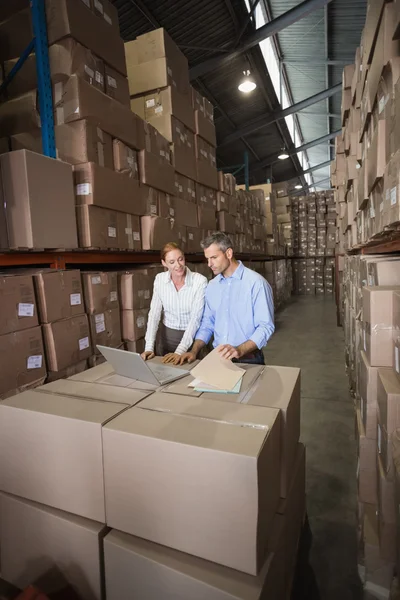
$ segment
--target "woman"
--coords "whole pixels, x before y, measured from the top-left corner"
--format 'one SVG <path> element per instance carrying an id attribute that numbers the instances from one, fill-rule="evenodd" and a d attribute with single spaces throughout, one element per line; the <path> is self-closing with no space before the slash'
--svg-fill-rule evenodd
<path id="1" fill-rule="evenodd" d="M 157 275 L 155 279 L 146 335 L 145 352 L 141 355 L 144 360 L 149 360 L 155 356 L 155 345 L 157 333 L 162 315 L 159 340 L 157 344 L 157 354 L 164 356 L 163 361 L 165 363 L 178 361 L 179 357 L 191 347 L 203 315 L 205 291 L 208 281 L 203 275 L 190 271 L 185 265 L 185 256 L 179 246 L 175 243 L 167 243 L 161 253 L 161 261 L 166 271 Z"/>

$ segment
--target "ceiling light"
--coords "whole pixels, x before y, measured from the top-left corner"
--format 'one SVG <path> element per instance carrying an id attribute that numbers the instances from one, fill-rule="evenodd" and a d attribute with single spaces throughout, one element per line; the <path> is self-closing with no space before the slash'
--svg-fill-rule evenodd
<path id="1" fill-rule="evenodd" d="M 298 190 L 304 189 L 302 188 L 304 187 L 300 184 L 296 184 L 298 185 L 295 185 L 295 189 Z"/>
<path id="2" fill-rule="evenodd" d="M 240 91 L 247 94 L 253 91 L 257 86 L 253 79 L 251 77 L 250 72 L 248 69 L 247 71 L 243 71 L 244 77 L 244 78 L 238 87 L 239 91 Z"/>
<path id="3" fill-rule="evenodd" d="M 279 154 L 278 159 L 283 160 L 285 160 L 289 158 L 289 154 L 287 152 L 285 147 L 283 147 L 281 153 Z"/>

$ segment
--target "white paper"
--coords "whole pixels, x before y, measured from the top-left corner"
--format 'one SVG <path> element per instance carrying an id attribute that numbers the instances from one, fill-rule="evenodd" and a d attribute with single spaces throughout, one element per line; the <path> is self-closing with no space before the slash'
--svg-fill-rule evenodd
<path id="1" fill-rule="evenodd" d="M 92 69 L 87 65 L 85 65 L 84 68 L 85 72 L 93 79 L 95 74 L 94 73 L 93 69 Z"/>
<path id="2" fill-rule="evenodd" d="M 157 212 L 157 206 L 155 205 L 151 205 L 150 207 L 150 211 L 152 215 L 155 215 Z"/>
<path id="3" fill-rule="evenodd" d="M 140 232 L 133 232 L 133 237 L 134 241 L 140 241 Z"/>
<path id="4" fill-rule="evenodd" d="M 199 379 L 204 383 L 223 390 L 232 390 L 241 378 L 242 378 L 245 371 L 230 360 L 224 359 L 215 348 L 211 353 L 206 356 L 199 364 L 192 369 L 191 374 L 195 377 Z"/>
<path id="5" fill-rule="evenodd" d="M 77 184 L 76 187 L 76 195 L 79 196 L 83 196 L 90 195 L 92 190 L 91 189 L 91 184 L 89 183 L 84 183 L 82 184 Z"/>
<path id="6" fill-rule="evenodd" d="M 79 347 L 80 351 L 85 350 L 83 349 L 89 348 L 89 339 L 90 338 L 87 337 L 79 339 Z"/>
<path id="7" fill-rule="evenodd" d="M 35 355 L 28 357 L 27 364 L 27 369 L 29 370 L 36 369 L 40 369 L 42 366 L 43 359 L 42 355 Z"/>
<path id="8" fill-rule="evenodd" d="M 162 114 L 163 112 L 163 107 L 161 106 L 159 106 L 155 108 L 155 113 L 158 114 Z"/>
<path id="9" fill-rule="evenodd" d="M 71 306 L 81 305 L 81 294 L 79 293 L 75 293 L 77 294 L 71 294 L 70 297 L 70 302 Z"/>
<path id="10" fill-rule="evenodd" d="M 117 231 L 115 227 L 108 226 L 108 237 L 115 238 L 117 237 Z"/>
<path id="11" fill-rule="evenodd" d="M 115 89 L 117 89 L 117 84 L 116 79 L 111 76 L 108 75 L 107 77 L 107 81 L 109 86 Z"/>
<path id="12" fill-rule="evenodd" d="M 100 333 L 105 331 L 105 322 L 104 321 L 96 323 L 95 327 L 96 329 L 96 333 Z"/>
<path id="13" fill-rule="evenodd" d="M 99 276 L 92 276 L 91 281 L 93 285 L 96 285 L 101 284 L 101 277 Z"/>
<path id="14" fill-rule="evenodd" d="M 141 316 L 137 318 L 136 323 L 138 328 L 143 328 L 145 324 L 145 318 L 142 316 Z"/>
<path id="15" fill-rule="evenodd" d="M 30 317 L 34 316 L 34 304 L 32 303 L 19 303 L 18 306 L 18 316 L 20 317 L 24 316 L 26 317 Z"/>
<path id="16" fill-rule="evenodd" d="M 155 99 L 150 99 L 146 101 L 146 107 L 149 108 L 154 107 L 155 105 Z"/>
<path id="17" fill-rule="evenodd" d="M 395 205 L 397 202 L 397 188 L 395 187 L 390 190 L 390 195 L 391 205 Z"/>
<path id="18" fill-rule="evenodd" d="M 96 71 L 95 74 L 95 81 L 101 85 L 105 84 L 104 83 L 104 78 L 102 74 L 98 71 Z"/>
<path id="19" fill-rule="evenodd" d="M 118 293 L 115 291 L 111 291 L 110 294 L 110 302 L 116 302 L 118 299 Z"/>

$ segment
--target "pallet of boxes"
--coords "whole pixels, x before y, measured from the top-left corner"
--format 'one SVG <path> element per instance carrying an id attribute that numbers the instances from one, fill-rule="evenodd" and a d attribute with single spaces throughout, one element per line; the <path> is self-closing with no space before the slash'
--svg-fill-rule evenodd
<path id="1" fill-rule="evenodd" d="M 45 593 L 54 593 L 68 583 L 81 599 L 162 598 L 181 599 L 211 597 L 216 599 L 289 598 L 295 570 L 297 549 L 305 514 L 305 448 L 300 442 L 300 371 L 292 367 L 247 367 L 239 396 L 247 399 L 243 405 L 229 394 L 199 393 L 187 385 L 194 380 L 191 375 L 158 389 L 143 389 L 143 383 L 117 376 L 108 362 L 66 379 L 59 380 L 3 401 L 0 406 L 0 512 L 1 516 L 0 549 L 3 578 L 20 588 L 37 581 Z"/>

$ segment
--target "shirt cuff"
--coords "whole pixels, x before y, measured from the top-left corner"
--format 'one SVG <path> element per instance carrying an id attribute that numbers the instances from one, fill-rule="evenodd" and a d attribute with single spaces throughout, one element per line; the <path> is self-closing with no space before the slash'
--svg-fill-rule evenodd
<path id="1" fill-rule="evenodd" d="M 263 332 L 256 330 L 250 338 L 250 340 L 254 342 L 257 346 L 257 347 L 260 351 L 265 345 L 265 336 Z"/>
<path id="2" fill-rule="evenodd" d="M 179 345 L 176 349 L 174 353 L 178 355 L 182 355 L 183 353 L 187 352 L 187 348 L 186 348 L 183 346 Z"/>
<path id="3" fill-rule="evenodd" d="M 145 347 L 145 352 L 154 352 L 154 345 L 152 344 L 146 344 Z"/>

